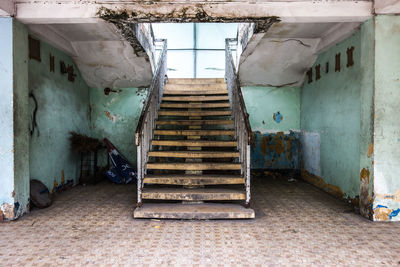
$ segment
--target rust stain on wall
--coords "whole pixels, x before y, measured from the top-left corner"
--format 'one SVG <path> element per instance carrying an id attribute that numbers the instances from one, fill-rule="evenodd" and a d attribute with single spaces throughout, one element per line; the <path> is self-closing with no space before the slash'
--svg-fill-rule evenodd
<path id="1" fill-rule="evenodd" d="M 376 198 L 383 199 L 389 199 L 396 202 L 400 202 L 400 189 L 398 190 L 393 194 L 376 194 Z"/>
<path id="2" fill-rule="evenodd" d="M 367 151 L 367 157 L 370 158 L 374 151 L 373 144 L 370 144 Z"/>
<path id="3" fill-rule="evenodd" d="M 339 187 L 331 184 L 327 184 L 321 177 L 317 176 L 314 175 L 304 170 L 302 172 L 301 170 L 301 175 L 302 179 L 314 185 L 332 195 L 339 198 L 343 198 L 345 194 L 344 193 Z"/>
<path id="4" fill-rule="evenodd" d="M 114 115 L 110 115 L 112 114 L 108 111 L 104 111 L 105 114 L 108 119 L 114 122 L 115 122 L 116 118 L 116 116 Z"/>
<path id="5" fill-rule="evenodd" d="M 370 172 L 367 168 L 363 168 L 360 173 L 360 189 L 359 202 L 360 214 L 365 217 L 367 218 L 371 218 L 373 213 L 371 207 L 372 199 L 369 193 Z"/>

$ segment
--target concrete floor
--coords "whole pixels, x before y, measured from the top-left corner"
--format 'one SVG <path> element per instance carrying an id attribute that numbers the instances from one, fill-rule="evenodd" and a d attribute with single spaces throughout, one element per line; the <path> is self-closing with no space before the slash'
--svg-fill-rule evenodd
<path id="1" fill-rule="evenodd" d="M 119 186 L 106 182 L 93 186 L 78 186 L 57 196 L 53 205 L 47 209 L 36 210 L 16 221 L 0 224 L 0 261 L 2 266 L 23 265 L 27 266 L 88 265 L 97 266 L 120 265 L 226 265 L 342 265 L 368 266 L 385 264 L 397 266 L 400 262 L 399 223 L 373 223 L 353 213 L 349 206 L 304 182 L 288 182 L 284 179 L 262 178 L 253 179 L 253 201 L 257 219 L 242 221 L 176 221 L 136 220 L 132 218 L 135 196 L 135 185 Z"/>

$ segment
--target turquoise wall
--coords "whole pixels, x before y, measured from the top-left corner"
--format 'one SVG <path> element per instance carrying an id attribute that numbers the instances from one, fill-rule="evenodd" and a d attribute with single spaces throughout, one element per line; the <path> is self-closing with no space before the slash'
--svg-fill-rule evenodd
<path id="1" fill-rule="evenodd" d="M 76 131 L 83 134 L 90 135 L 89 89 L 72 60 L 69 56 L 57 49 L 42 41 L 41 42 L 41 62 L 31 59 L 29 61 L 29 88 L 36 98 L 38 103 L 37 118 L 36 116 L 37 128 L 30 139 L 30 151 L 29 158 L 31 179 L 37 179 L 41 181 L 48 187 L 50 191 L 54 188 L 54 180 L 60 185 L 62 172 L 64 170 L 65 177 L 65 181 L 70 180 L 77 182 L 80 175 L 80 155 L 72 151 L 68 140 L 70 131 Z M 74 68 L 76 76 L 74 82 L 68 81 L 67 74 L 60 74 L 60 61 L 64 61 L 67 66 L 71 64 Z M 55 71 L 50 73 L 50 54 L 55 57 Z M 34 104 L 32 98 L 30 98 L 30 115 L 33 116 Z"/>
<path id="2" fill-rule="evenodd" d="M 28 76 L 27 53 L 27 30 L 24 25 L 11 18 L 0 18 L 0 88 L 1 92 L 0 103 L 0 124 L 2 128 L 1 134 L 0 145 L 0 219 L 13 219 L 25 213 L 29 208 L 29 165 L 28 152 L 29 146 L 28 123 Z"/>
<path id="3" fill-rule="evenodd" d="M 13 150 L 13 107 L 12 103 L 13 91 L 13 41 L 13 29 L 12 27 L 13 23 L 12 18 L 0 18 L 0 87 L 1 94 L 0 101 L 0 114 L 6 114 L 9 116 L 4 115 L 0 116 L 0 124 L 2 128 L 2 138 L 0 138 L 0 169 L 2 170 L 0 173 L 0 205 L 13 205 L 14 201 L 12 194 L 14 187 L 14 172 L 13 167 L 14 163 Z"/>
<path id="4" fill-rule="evenodd" d="M 360 30 L 355 34 L 319 55 L 313 67 L 313 81 L 309 84 L 306 79 L 301 90 L 301 128 L 303 132 L 302 146 L 303 154 L 303 169 L 308 166 L 306 170 L 317 176 L 319 176 L 328 184 L 339 187 L 347 196 L 354 197 L 359 195 L 360 183 L 359 173 L 360 161 L 360 90 L 361 86 L 360 41 Z M 354 65 L 346 68 L 346 49 L 354 46 Z M 335 57 L 336 53 L 341 53 L 341 72 L 335 72 Z M 315 66 L 319 64 L 321 65 L 321 78 L 316 81 Z M 325 66 L 329 61 L 329 71 L 327 74 Z M 316 155 L 320 158 L 310 158 Z"/>
<path id="5" fill-rule="evenodd" d="M 299 159 L 300 151 L 299 140 L 300 118 L 300 89 L 295 87 L 242 87 L 242 92 L 252 128 L 253 134 L 251 149 L 251 169 L 299 169 Z"/>
<path id="6" fill-rule="evenodd" d="M 400 172 L 400 122 L 399 118 L 400 110 L 400 16 L 382 15 L 375 18 L 375 93 L 374 150 L 374 189 L 375 193 L 374 208 L 374 220 L 387 220 L 400 221 L 400 214 Z"/>
<path id="7" fill-rule="evenodd" d="M 108 95 L 104 95 L 104 89 L 91 88 L 90 91 L 91 120 L 92 134 L 93 136 L 100 139 L 107 138 L 111 141 L 121 154 L 125 156 L 130 163 L 134 166 L 136 166 L 136 158 L 135 133 L 136 128 L 143 106 L 147 93 L 146 89 L 131 88 L 115 89 L 116 92 L 112 92 Z M 105 164 L 105 154 L 101 159 L 101 164 Z"/>

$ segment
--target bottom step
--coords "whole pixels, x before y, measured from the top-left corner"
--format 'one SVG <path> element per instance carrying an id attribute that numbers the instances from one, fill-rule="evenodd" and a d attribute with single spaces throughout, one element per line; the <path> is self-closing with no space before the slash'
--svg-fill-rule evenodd
<path id="1" fill-rule="evenodd" d="M 137 207 L 134 211 L 134 218 L 142 218 L 165 219 L 195 219 L 199 220 L 212 219 L 250 219 L 255 218 L 254 210 L 242 206 L 237 204 L 218 204 L 214 203 L 192 204 L 166 204 L 146 203 L 141 207 Z"/>

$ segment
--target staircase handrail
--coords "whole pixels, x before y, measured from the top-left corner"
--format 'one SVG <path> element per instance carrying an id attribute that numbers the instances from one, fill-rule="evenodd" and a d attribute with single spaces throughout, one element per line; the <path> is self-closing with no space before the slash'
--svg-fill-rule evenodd
<path id="1" fill-rule="evenodd" d="M 158 115 L 158 111 L 164 90 L 164 86 L 166 78 L 167 66 L 167 40 L 163 38 L 163 47 L 159 57 L 158 63 L 151 82 L 150 88 L 141 113 L 135 133 L 135 143 L 137 147 L 137 176 L 138 206 L 140 206 L 142 202 L 142 198 L 141 194 L 143 186 L 143 178 L 146 171 L 146 166 L 148 159 L 148 153 L 150 149 L 153 136 L 153 132 Z"/>
<path id="2" fill-rule="evenodd" d="M 241 172 L 245 179 L 246 195 L 246 206 L 249 206 L 250 202 L 250 151 L 252 132 L 249 120 L 249 116 L 247 112 L 235 66 L 232 55 L 230 44 L 233 41 L 238 41 L 235 39 L 230 39 L 226 39 L 225 57 L 225 76 L 234 121 L 235 131 L 235 137 L 238 143 L 239 157 L 241 165 Z"/>

